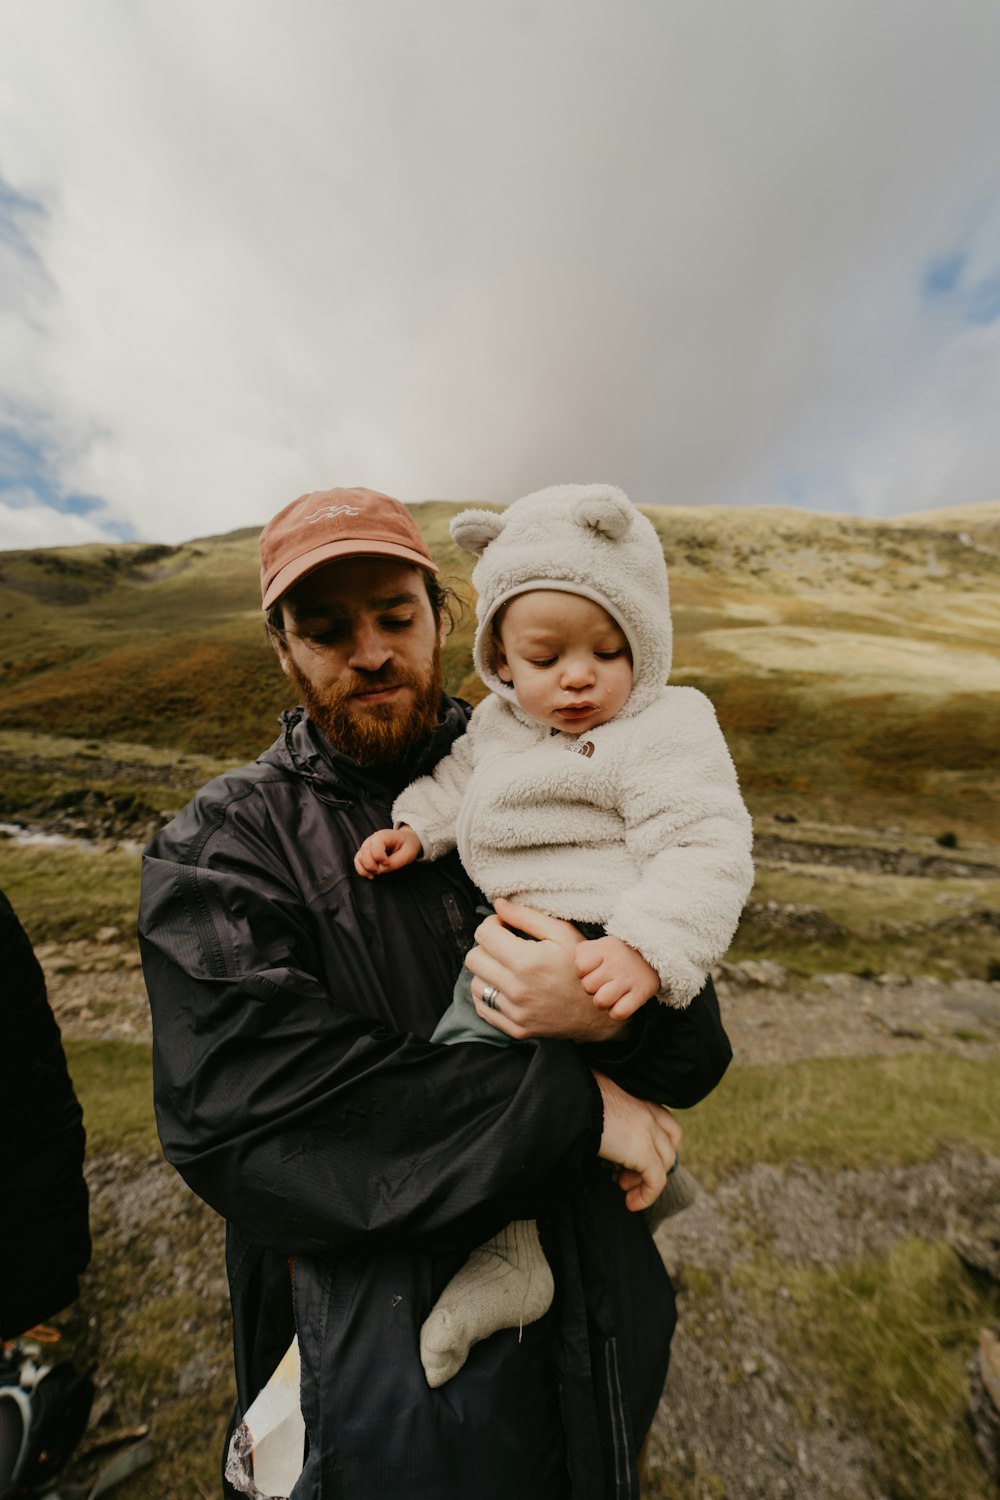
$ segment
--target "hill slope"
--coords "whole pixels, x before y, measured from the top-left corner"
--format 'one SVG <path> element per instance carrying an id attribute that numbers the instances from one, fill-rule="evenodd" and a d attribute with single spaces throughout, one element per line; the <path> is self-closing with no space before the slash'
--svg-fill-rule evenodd
<path id="1" fill-rule="evenodd" d="M 863 826 L 869 823 L 970 831 L 996 826 L 996 697 L 1000 672 L 1000 501 L 881 522 L 787 509 L 649 508 L 670 564 L 675 630 L 674 681 L 699 685 L 714 698 L 754 811 Z M 8 773 L 0 790 L 0 813 L 10 815 L 39 784 L 40 735 L 73 740 L 84 757 L 106 756 L 108 740 L 119 743 L 112 760 L 127 783 L 127 766 L 149 760 L 138 746 L 235 762 L 254 756 L 273 736 L 275 717 L 290 700 L 260 627 L 255 530 L 251 529 L 175 546 L 95 545 L 0 553 L 0 706 Z M 450 541 L 447 526 L 458 505 L 430 501 L 413 509 L 445 574 L 467 582 L 471 560 Z M 471 625 L 466 621 L 450 639 L 445 660 L 449 687 L 475 699 L 481 690 L 471 671 Z M 159 754 L 161 791 L 174 780 L 168 755 Z"/>

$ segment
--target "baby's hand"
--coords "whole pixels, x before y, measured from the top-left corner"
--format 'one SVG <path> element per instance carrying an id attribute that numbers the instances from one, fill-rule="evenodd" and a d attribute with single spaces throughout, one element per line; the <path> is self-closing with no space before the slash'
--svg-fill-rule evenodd
<path id="1" fill-rule="evenodd" d="M 397 828 L 380 830 L 368 837 L 359 849 L 354 861 L 356 872 L 366 878 L 373 878 L 378 875 L 403 868 L 417 859 L 422 852 L 422 844 L 414 830 L 406 825 Z"/>
<path id="2" fill-rule="evenodd" d="M 661 988 L 659 975 L 636 951 L 618 939 L 607 935 L 598 939 L 580 942 L 575 949 L 575 965 L 585 990 L 593 997 L 595 1005 L 608 1010 L 613 1018 L 620 1020 L 631 1016 Z"/>

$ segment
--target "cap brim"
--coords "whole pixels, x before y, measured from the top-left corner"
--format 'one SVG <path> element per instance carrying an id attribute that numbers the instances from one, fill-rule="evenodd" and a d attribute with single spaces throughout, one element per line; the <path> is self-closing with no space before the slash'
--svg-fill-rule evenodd
<path id="1" fill-rule="evenodd" d="M 354 543 L 350 541 L 334 542 L 308 551 L 284 566 L 268 584 L 262 599 L 262 609 L 268 609 L 305 576 L 326 563 L 339 559 L 358 556 L 385 556 L 413 565 L 432 573 L 438 572 L 438 566 L 426 555 L 396 542 L 367 541 Z"/>

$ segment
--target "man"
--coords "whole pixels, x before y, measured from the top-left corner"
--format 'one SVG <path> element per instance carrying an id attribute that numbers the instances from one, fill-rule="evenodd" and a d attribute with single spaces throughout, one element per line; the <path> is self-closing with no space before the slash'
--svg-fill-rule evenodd
<path id="1" fill-rule="evenodd" d="M 441 694 L 442 593 L 425 542 L 404 506 L 378 493 L 359 489 L 312 492 L 278 513 L 261 535 L 263 609 L 282 670 L 296 683 L 305 707 L 283 717 L 281 737 L 255 764 L 215 780 L 148 846 L 139 929 L 154 1020 L 154 1087 L 162 1147 L 194 1190 L 226 1217 L 238 1398 L 244 1412 L 298 1330 L 309 1453 L 294 1497 L 345 1496 L 352 1500 L 600 1500 L 637 1494 L 636 1454 L 660 1395 L 674 1318 L 672 1288 L 637 1209 L 660 1192 L 680 1135 L 673 1117 L 641 1096 L 689 1106 L 716 1084 L 730 1057 L 710 987 L 683 1013 L 649 1005 L 625 1028 L 591 1005 L 573 971 L 574 928 L 520 908 L 507 913 L 526 937 L 492 917 L 476 929 L 476 895 L 453 856 L 373 883 L 354 875 L 353 857 L 364 837 L 385 824 L 397 790 L 432 767 L 466 725 L 465 707 Z M 429 1390 L 418 1359 L 419 1325 L 466 1253 L 513 1218 L 538 1218 L 557 1280 L 556 1303 L 541 1322 L 484 1339 L 445 1388 Z M 427 1043 L 472 940 L 473 997 L 484 1018 L 538 1045 L 504 1050 Z M 484 968 L 492 985 L 490 1009 L 482 1003 Z M 599 1159 L 624 1166 L 617 1182 Z"/>

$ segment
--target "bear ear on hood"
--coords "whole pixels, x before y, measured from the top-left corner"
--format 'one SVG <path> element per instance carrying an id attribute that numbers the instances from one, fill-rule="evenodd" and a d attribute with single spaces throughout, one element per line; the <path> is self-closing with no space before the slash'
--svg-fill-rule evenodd
<path id="1" fill-rule="evenodd" d="M 635 510 L 630 502 L 621 492 L 613 492 L 582 497 L 573 507 L 573 520 L 582 527 L 591 529 L 615 541 L 620 540 L 631 526 Z"/>
<path id="2" fill-rule="evenodd" d="M 500 534 L 506 522 L 505 514 L 478 509 L 467 509 L 453 518 L 449 527 L 451 536 L 459 546 L 477 556 L 481 555 L 490 542 Z"/>

